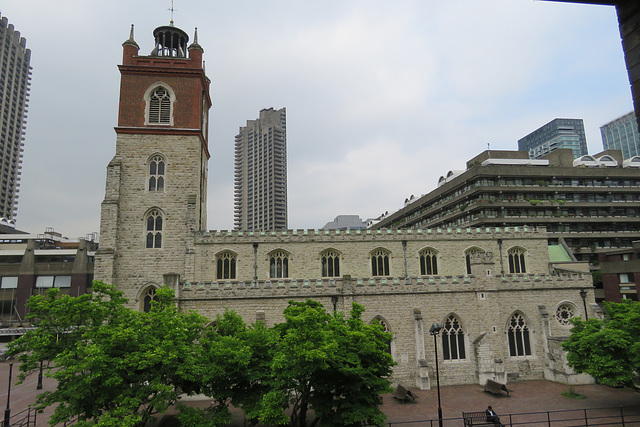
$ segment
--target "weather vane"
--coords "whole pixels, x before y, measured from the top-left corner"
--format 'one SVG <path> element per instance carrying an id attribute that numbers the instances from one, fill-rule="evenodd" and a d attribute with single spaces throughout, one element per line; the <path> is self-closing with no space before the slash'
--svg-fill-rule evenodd
<path id="1" fill-rule="evenodd" d="M 167 9 L 171 12 L 170 23 L 172 26 L 174 23 L 174 2 L 175 1 L 171 0 L 171 8 Z"/>

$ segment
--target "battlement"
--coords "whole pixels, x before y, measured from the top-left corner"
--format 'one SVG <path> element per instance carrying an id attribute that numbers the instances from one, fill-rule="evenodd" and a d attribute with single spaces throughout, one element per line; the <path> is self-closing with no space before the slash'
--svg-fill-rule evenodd
<path id="1" fill-rule="evenodd" d="M 331 241 L 340 238 L 347 240 L 389 239 L 394 240 L 401 238 L 405 240 L 431 238 L 436 239 L 467 238 L 520 238 L 524 237 L 529 238 L 537 237 L 546 238 L 546 227 L 532 227 L 524 226 L 522 227 L 486 227 L 419 229 L 377 229 L 353 230 L 299 229 L 276 231 L 251 231 L 225 230 L 195 231 L 195 244 L 202 244 L 210 243 L 221 238 L 242 241 L 287 240 L 306 240 L 310 239 L 319 240 L 326 238 Z"/>
<path id="2" fill-rule="evenodd" d="M 580 273 L 554 275 L 548 274 L 524 274 L 497 276 L 490 281 L 491 285 L 487 286 L 484 280 L 472 275 L 395 278 L 374 277 L 370 278 L 300 279 L 284 279 L 249 281 L 218 281 L 191 283 L 187 282 L 180 283 L 180 299 L 221 298 L 237 298 L 322 295 L 350 294 L 355 295 L 389 293 L 415 293 L 492 291 L 509 291 L 531 289 L 549 289 L 587 287 L 591 287 L 591 275 Z"/>

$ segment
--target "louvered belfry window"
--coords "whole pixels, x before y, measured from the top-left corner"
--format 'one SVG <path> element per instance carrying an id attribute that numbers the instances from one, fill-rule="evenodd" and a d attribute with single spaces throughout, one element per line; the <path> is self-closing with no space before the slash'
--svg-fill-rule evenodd
<path id="1" fill-rule="evenodd" d="M 149 100 L 149 124 L 171 124 L 171 97 L 167 89 L 159 85 L 151 94 Z"/>

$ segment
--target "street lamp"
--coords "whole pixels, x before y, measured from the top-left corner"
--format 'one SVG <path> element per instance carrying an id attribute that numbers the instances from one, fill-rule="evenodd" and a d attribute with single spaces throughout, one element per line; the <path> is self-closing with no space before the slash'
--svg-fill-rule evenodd
<path id="1" fill-rule="evenodd" d="M 589 321 L 588 320 L 588 317 L 586 301 L 587 292 L 583 289 L 580 290 L 580 295 L 583 301 L 584 308 L 585 314 L 585 320 Z"/>
<path id="2" fill-rule="evenodd" d="M 6 407 L 4 417 L 4 421 L 3 426 L 5 427 L 9 427 L 10 419 L 10 398 L 11 388 L 12 372 L 13 362 L 9 362 L 9 376 L 8 389 Z"/>
<path id="3" fill-rule="evenodd" d="M 443 420 L 442 413 L 440 392 L 439 375 L 438 360 L 437 341 L 437 337 L 443 327 L 441 323 L 433 323 L 429 331 L 434 338 L 434 342 L 436 374 L 437 385 L 438 403 L 438 411 L 439 427 L 443 427 Z"/>

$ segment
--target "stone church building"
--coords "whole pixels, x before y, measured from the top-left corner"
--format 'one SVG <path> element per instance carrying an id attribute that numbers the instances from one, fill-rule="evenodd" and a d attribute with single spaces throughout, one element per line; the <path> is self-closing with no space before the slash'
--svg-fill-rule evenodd
<path id="1" fill-rule="evenodd" d="M 380 321 L 394 336 L 389 350 L 397 363 L 392 381 L 411 387 L 430 388 L 435 377 L 435 343 L 439 360 L 441 384 L 484 383 L 488 378 L 504 383 L 517 380 L 544 379 L 577 383 L 591 380 L 574 374 L 566 367 L 559 343 L 569 335 L 571 316 L 596 316 L 590 273 L 551 264 L 545 230 L 528 227 L 402 230 L 299 230 L 254 232 L 207 230 L 208 113 L 212 103 L 197 36 L 190 45 L 188 34 L 172 25 L 154 29 L 155 46 L 149 55 L 141 55 L 133 34 L 124 42 L 115 155 L 107 167 L 105 196 L 101 209 L 100 246 L 96 257 L 95 278 L 118 286 L 136 309 L 147 310 L 156 289 L 166 283 L 174 289 L 180 310 L 195 310 L 212 319 L 229 307 L 250 323 L 261 320 L 270 326 L 283 320 L 282 313 L 289 300 L 315 299 L 329 310 L 349 311 L 352 301 L 366 306 L 364 321 Z M 433 323 L 443 324 L 440 333 L 432 337 L 429 330 Z M 586 291 L 586 300 L 581 299 L 581 291 Z"/>

